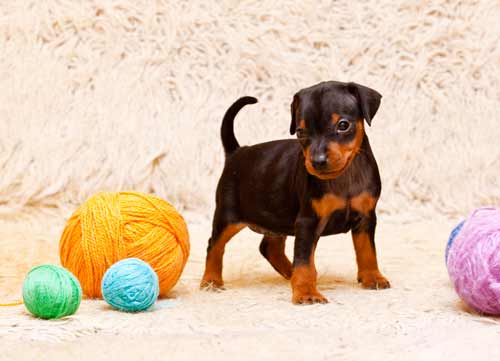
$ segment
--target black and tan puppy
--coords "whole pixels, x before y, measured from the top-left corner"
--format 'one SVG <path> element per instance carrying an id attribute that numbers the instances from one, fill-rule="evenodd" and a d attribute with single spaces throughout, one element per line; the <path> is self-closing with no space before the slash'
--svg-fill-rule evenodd
<path id="1" fill-rule="evenodd" d="M 381 190 L 381 182 L 378 168 L 365 132 L 363 118 L 369 126 L 380 105 L 381 96 L 377 91 L 355 83 L 346 83 L 329 81 L 304 89 L 295 94 L 291 107 L 291 119 L 290 134 L 297 134 L 298 139 L 280 140 L 249 146 L 240 147 L 234 135 L 233 124 L 234 117 L 243 106 L 258 102 L 254 97 L 244 97 L 236 101 L 228 110 L 222 122 L 221 135 L 226 157 L 225 166 L 218 184 L 212 234 L 208 244 L 205 273 L 201 282 L 201 288 L 223 288 L 222 272 L 224 248 L 227 242 L 245 226 L 264 235 L 259 251 L 284 278 L 291 279 L 293 293 L 292 302 L 301 304 L 324 303 L 328 300 L 317 290 L 316 283 L 317 274 L 314 261 L 315 249 L 320 236 L 351 231 L 358 265 L 358 280 L 366 288 L 377 289 L 390 287 L 389 281 L 380 273 L 377 262 L 374 239 L 376 223 L 376 206 Z M 288 259 L 284 252 L 286 236 L 295 236 L 293 265 Z"/>

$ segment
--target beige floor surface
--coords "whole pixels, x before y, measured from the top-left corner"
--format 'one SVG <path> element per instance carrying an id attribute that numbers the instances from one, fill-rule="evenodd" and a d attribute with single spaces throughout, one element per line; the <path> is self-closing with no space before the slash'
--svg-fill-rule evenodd
<path id="1" fill-rule="evenodd" d="M 203 266 L 204 252 L 209 231 L 208 220 L 194 217 L 190 224 L 192 252 L 182 278 L 168 299 L 159 301 L 151 311 L 137 314 L 127 314 L 111 310 L 103 301 L 84 301 L 76 314 L 63 320 L 45 321 L 32 318 L 22 306 L 0 309 L 0 360 L 109 360 L 113 359 L 148 360 L 227 360 L 231 359 L 292 360 L 466 360 L 473 358 L 484 361 L 500 359 L 500 319 L 475 315 L 459 301 L 448 280 L 443 258 L 443 248 L 454 221 L 445 220 L 407 224 L 381 217 L 378 233 L 379 260 L 382 270 L 392 283 L 393 289 L 380 291 L 362 290 L 355 281 L 356 270 L 351 240 L 347 234 L 321 239 L 317 253 L 320 290 L 331 300 L 328 305 L 295 306 L 290 303 L 290 286 L 266 262 L 258 252 L 259 236 L 245 230 L 228 245 L 224 272 L 227 289 L 219 293 L 201 292 L 197 287 Z M 59 216 L 31 219 L 0 221 L 0 290 L 1 302 L 17 299 L 23 276 L 32 265 L 58 261 L 57 244 L 63 221 Z M 290 238 L 286 249 L 290 255 L 292 243 Z"/>

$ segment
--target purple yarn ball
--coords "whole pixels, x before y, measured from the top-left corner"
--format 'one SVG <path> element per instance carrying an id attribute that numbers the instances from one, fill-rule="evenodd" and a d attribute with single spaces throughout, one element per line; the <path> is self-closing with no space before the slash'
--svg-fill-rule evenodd
<path id="1" fill-rule="evenodd" d="M 450 248 L 447 262 L 450 278 L 458 294 L 463 301 L 478 312 L 491 315 L 500 315 L 500 210 L 492 207 L 485 207 L 475 210 L 467 220 Z"/>

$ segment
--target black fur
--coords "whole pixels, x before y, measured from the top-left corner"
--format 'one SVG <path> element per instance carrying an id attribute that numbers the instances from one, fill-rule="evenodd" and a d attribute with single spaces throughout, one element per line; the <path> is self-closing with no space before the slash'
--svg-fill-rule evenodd
<path id="1" fill-rule="evenodd" d="M 236 139 L 234 133 L 234 119 L 236 115 L 245 105 L 257 103 L 257 99 L 253 97 L 246 96 L 239 99 L 228 109 L 223 118 L 221 129 L 221 136 L 222 142 L 226 156 L 230 154 L 240 146 Z"/>
<path id="2" fill-rule="evenodd" d="M 290 134 L 298 132 L 299 139 L 278 140 L 254 145 L 240 147 L 233 133 L 233 120 L 237 113 L 244 105 L 256 103 L 257 99 L 250 97 L 241 98 L 230 107 L 223 120 L 221 132 L 223 145 L 226 153 L 226 163 L 216 191 L 216 209 L 213 221 L 213 229 L 208 248 L 208 253 L 224 229 L 230 225 L 243 223 L 258 232 L 270 236 L 295 236 L 294 267 L 308 262 L 319 236 L 348 232 L 368 232 L 373 243 L 376 221 L 375 209 L 368 216 L 350 208 L 349 200 L 365 192 L 377 200 L 381 192 L 381 182 L 378 168 L 364 129 L 356 127 L 363 118 L 369 125 L 379 108 L 381 95 L 374 90 L 357 83 L 323 82 L 295 93 L 291 107 Z M 359 150 L 348 166 L 341 174 L 329 179 L 321 179 L 309 172 L 305 165 L 305 150 L 309 150 L 312 158 L 325 155 L 332 144 L 341 146 L 352 143 L 357 136 L 362 140 Z M 333 212 L 327 220 L 322 221 L 311 205 L 311 200 L 320 199 L 326 194 L 331 194 L 346 200 L 346 207 Z M 340 133 L 331 119 L 334 113 L 350 124 L 349 132 Z M 261 244 L 261 252 L 267 259 L 266 244 Z M 304 119 L 307 129 L 299 129 L 299 121 Z"/>

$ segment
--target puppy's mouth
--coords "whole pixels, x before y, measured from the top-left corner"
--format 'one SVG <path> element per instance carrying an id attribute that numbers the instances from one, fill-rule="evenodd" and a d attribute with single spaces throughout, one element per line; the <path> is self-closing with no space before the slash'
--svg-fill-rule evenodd
<path id="1" fill-rule="evenodd" d="M 314 176 L 322 180 L 329 180 L 334 179 L 342 175 L 349 166 L 351 162 L 353 157 L 349 156 L 346 160 L 341 166 L 334 169 L 330 168 L 319 170 L 313 167 L 310 162 L 306 162 L 306 168 L 309 173 Z"/>

